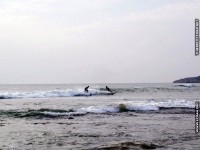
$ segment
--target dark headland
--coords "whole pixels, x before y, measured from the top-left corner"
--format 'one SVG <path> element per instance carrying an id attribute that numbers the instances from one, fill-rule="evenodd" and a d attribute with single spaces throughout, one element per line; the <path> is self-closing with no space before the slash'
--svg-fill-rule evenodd
<path id="1" fill-rule="evenodd" d="M 189 77 L 177 80 L 173 81 L 173 83 L 200 83 L 200 76 L 196 76 L 198 77 Z"/>

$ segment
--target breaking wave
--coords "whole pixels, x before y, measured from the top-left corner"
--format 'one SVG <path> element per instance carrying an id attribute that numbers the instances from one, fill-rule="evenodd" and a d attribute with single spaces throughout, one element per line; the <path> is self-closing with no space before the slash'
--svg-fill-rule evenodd
<path id="1" fill-rule="evenodd" d="M 20 118 L 30 118 L 28 117 L 42 118 L 46 117 L 50 118 L 61 117 L 76 116 L 80 116 L 85 115 L 89 113 L 93 113 L 97 114 L 102 113 L 100 114 L 105 113 L 105 114 L 109 113 L 131 112 L 144 113 L 172 113 L 185 114 L 194 113 L 194 107 L 195 105 L 193 101 L 181 100 L 171 100 L 160 102 L 152 100 L 144 100 L 146 101 L 138 102 L 133 101 L 135 102 L 130 101 L 125 103 L 118 103 L 107 105 L 88 106 L 76 108 L 72 108 L 67 110 L 61 109 L 53 109 L 43 108 L 35 110 L 31 109 L 27 110 L 0 110 L 0 115 L 3 116 L 13 117 Z"/>
<path id="2" fill-rule="evenodd" d="M 176 86 L 183 87 L 196 87 L 194 85 L 190 84 L 180 84 Z"/>
<path id="3" fill-rule="evenodd" d="M 86 92 L 82 89 L 78 89 L 74 90 L 72 89 L 68 89 L 66 90 L 58 90 L 48 91 L 30 92 L 17 92 L 9 93 L 11 92 L 0 93 L 0 99 L 12 99 L 29 98 L 49 98 L 64 97 L 68 97 L 81 96 L 85 96 L 102 95 L 111 95 L 113 94 L 107 91 L 103 91 L 96 89 L 91 89 L 87 92 Z"/>
<path id="4" fill-rule="evenodd" d="M 108 92 L 105 88 L 90 88 L 88 92 L 85 92 L 84 89 L 69 89 L 63 90 L 59 89 L 50 91 L 43 91 L 23 92 L 6 92 L 0 93 L 0 99 L 11 99 L 30 98 L 47 98 L 66 97 L 84 96 L 88 96 L 107 95 L 112 95 L 116 93 L 120 94 L 133 93 L 147 93 L 151 92 L 156 93 L 162 92 L 163 93 L 170 92 L 174 93 L 179 92 L 199 92 L 200 90 L 200 85 L 188 84 L 177 84 L 171 87 L 142 87 L 122 88 L 116 88 L 112 89 L 113 93 Z"/>

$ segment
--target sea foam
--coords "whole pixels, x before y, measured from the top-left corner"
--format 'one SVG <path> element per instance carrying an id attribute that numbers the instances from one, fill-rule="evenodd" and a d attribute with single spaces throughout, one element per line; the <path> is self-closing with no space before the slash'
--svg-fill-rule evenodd
<path id="1" fill-rule="evenodd" d="M 64 97 L 68 97 L 81 96 L 85 96 L 102 95 L 108 95 L 111 93 L 107 91 L 101 91 L 97 89 L 91 89 L 87 92 L 86 92 L 82 89 L 68 89 L 66 90 L 60 90 L 46 91 L 30 92 L 10 92 L 0 93 L 0 99 L 11 99 L 28 98 L 47 98 Z"/>

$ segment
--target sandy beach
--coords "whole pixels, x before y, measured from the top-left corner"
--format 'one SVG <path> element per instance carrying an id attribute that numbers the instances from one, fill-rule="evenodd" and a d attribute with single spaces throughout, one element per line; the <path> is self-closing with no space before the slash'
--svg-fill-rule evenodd
<path id="1" fill-rule="evenodd" d="M 66 149 L 99 149 L 103 150 L 112 149 L 145 149 L 145 146 L 151 146 L 152 149 L 176 149 L 199 150 L 200 146 L 199 144 L 200 134 L 195 134 L 194 125 L 194 114 L 166 114 L 148 113 L 122 112 L 124 113 L 100 114 L 89 114 L 82 116 L 80 116 L 49 118 L 48 117 L 39 119 L 35 118 L 1 118 L 0 123 L 0 149 Z"/>

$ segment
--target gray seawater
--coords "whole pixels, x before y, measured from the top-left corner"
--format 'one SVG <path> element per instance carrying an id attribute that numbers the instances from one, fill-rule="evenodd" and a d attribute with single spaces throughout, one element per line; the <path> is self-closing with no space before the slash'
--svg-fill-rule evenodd
<path id="1" fill-rule="evenodd" d="M 0 149 L 46 149 L 50 150 L 61 149 L 89 149 L 87 150 L 98 149 L 100 150 L 105 149 L 142 149 L 148 145 L 160 150 L 169 149 L 176 149 L 199 150 L 199 144 L 200 134 L 195 134 L 194 117 L 194 113 L 195 101 L 200 101 L 200 84 L 168 84 L 90 84 L 89 93 L 84 93 L 84 87 L 89 86 L 85 84 L 35 85 L 0 85 Z M 111 95 L 105 88 L 106 85 L 116 94 Z"/>
<path id="2" fill-rule="evenodd" d="M 77 115 L 81 116 L 90 113 L 117 113 L 121 111 L 132 111 L 140 113 L 194 113 L 195 101 L 200 101 L 200 84 L 185 84 L 163 83 L 148 84 L 142 83 L 134 83 L 134 84 L 90 84 L 89 92 L 85 93 L 83 88 L 87 86 L 86 84 L 69 84 L 35 85 L 0 85 L 0 112 L 1 116 L 6 117 L 61 117 Z M 109 93 L 105 88 L 106 85 L 116 94 L 110 96 Z"/>

